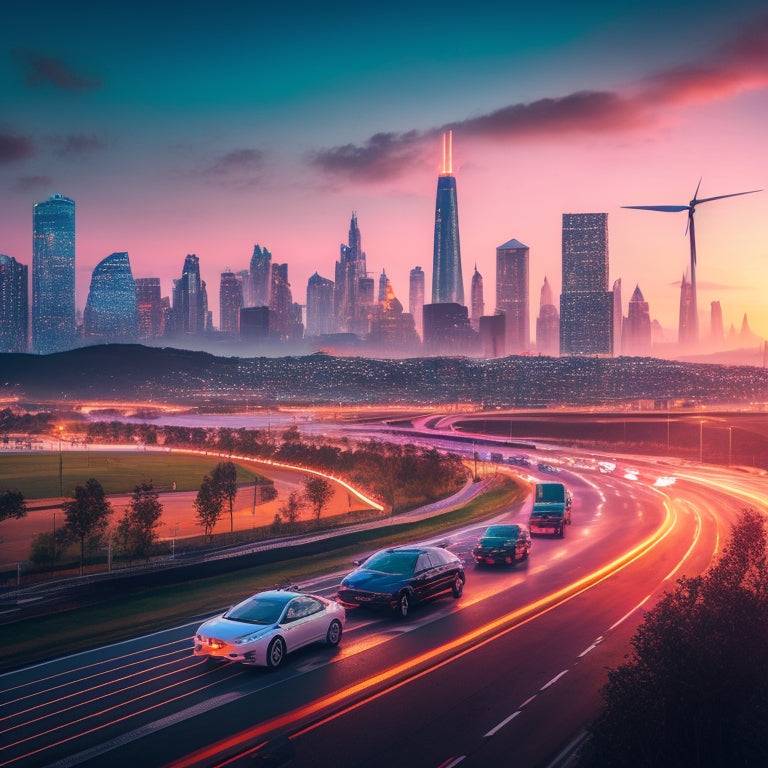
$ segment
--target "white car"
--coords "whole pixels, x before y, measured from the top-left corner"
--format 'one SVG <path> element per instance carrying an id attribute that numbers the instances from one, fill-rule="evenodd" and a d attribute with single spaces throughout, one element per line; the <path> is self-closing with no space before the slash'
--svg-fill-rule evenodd
<path id="1" fill-rule="evenodd" d="M 315 642 L 322 642 L 335 647 L 340 641 L 345 621 L 345 608 L 338 603 L 320 596 L 292 591 L 273 590 L 259 593 L 237 604 L 221 615 L 207 621 L 199 627 L 194 638 L 194 655 L 208 659 L 226 660 L 243 664 L 277 667 L 282 663 L 287 653 Z"/>

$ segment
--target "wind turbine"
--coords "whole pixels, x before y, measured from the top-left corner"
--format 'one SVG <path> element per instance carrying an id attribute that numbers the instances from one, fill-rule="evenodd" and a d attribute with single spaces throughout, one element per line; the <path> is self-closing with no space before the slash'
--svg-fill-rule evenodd
<path id="1" fill-rule="evenodd" d="M 696 252 L 694 218 L 695 209 L 698 204 L 726 198 L 755 193 L 763 190 L 753 190 L 699 199 L 698 194 L 701 182 L 700 178 L 693 198 L 688 205 L 663 205 L 641 206 L 622 206 L 622 208 L 668 212 L 677 212 L 688 211 L 688 218 L 686 230 L 690 238 L 690 269 L 692 300 L 689 312 L 688 323 L 688 340 L 698 343 L 698 323 L 696 277 Z"/>

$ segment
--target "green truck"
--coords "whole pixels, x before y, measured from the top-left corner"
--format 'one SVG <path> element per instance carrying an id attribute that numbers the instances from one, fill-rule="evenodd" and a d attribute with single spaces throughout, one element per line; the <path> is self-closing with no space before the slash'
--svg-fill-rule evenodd
<path id="1" fill-rule="evenodd" d="M 534 501 L 529 523 L 530 534 L 539 533 L 550 533 L 564 538 L 566 524 L 571 524 L 571 515 L 572 495 L 562 482 L 545 482 L 536 484 L 534 491 Z"/>

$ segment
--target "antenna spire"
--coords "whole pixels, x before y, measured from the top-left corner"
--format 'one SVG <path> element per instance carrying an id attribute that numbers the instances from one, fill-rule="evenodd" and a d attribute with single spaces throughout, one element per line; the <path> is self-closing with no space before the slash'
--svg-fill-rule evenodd
<path id="1" fill-rule="evenodd" d="M 443 133 L 443 152 L 442 175 L 452 175 L 453 172 L 452 167 L 452 130 Z"/>

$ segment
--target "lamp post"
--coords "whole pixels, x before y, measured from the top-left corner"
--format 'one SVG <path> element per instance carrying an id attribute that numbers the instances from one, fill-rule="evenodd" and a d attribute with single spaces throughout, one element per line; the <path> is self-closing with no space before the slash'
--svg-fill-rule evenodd
<path id="1" fill-rule="evenodd" d="M 59 469 L 60 491 L 60 497 L 64 498 L 63 497 L 63 465 L 62 442 L 62 433 L 63 427 L 59 425 L 59 440 L 58 444 L 59 450 Z"/>
<path id="2" fill-rule="evenodd" d="M 700 424 L 699 457 L 699 462 L 703 464 L 703 420 L 700 420 Z"/>
<path id="3" fill-rule="evenodd" d="M 728 430 L 729 435 L 728 450 L 728 467 L 730 468 L 732 465 L 732 431 L 733 427 L 729 425 Z"/>

